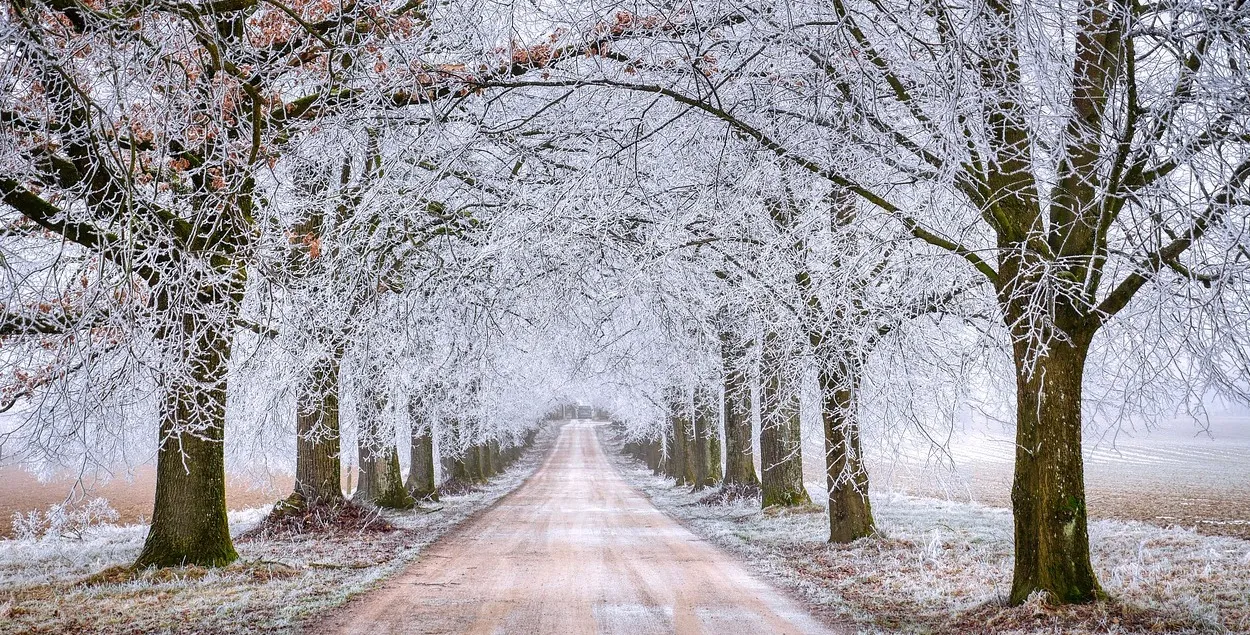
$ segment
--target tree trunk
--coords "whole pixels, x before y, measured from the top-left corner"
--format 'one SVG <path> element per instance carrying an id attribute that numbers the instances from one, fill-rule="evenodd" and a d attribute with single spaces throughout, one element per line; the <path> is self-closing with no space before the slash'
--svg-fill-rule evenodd
<path id="1" fill-rule="evenodd" d="M 670 395 L 670 417 L 674 439 L 672 459 L 674 476 L 676 480 L 676 485 L 686 485 L 694 483 L 693 467 L 690 455 L 692 429 L 682 401 L 680 391 L 674 390 Z"/>
<path id="2" fill-rule="evenodd" d="M 694 477 L 694 490 L 698 491 L 716 484 L 712 468 L 711 440 L 716 424 L 714 418 L 716 409 L 708 392 L 704 387 L 700 386 L 695 388 L 694 397 L 694 429 L 692 458 Z"/>
<path id="3" fill-rule="evenodd" d="M 415 503 L 404 486 L 400 468 L 397 449 L 393 435 L 387 435 L 381 430 L 380 419 L 384 409 L 385 399 L 381 394 L 368 394 L 373 391 L 365 391 L 359 410 L 358 458 L 359 472 L 358 485 L 353 498 L 354 502 L 396 509 L 410 509 Z"/>
<path id="4" fill-rule="evenodd" d="M 205 321 L 192 314 L 184 314 L 180 322 L 164 340 L 168 344 L 182 347 L 182 362 L 189 376 L 168 378 L 161 407 L 155 498 L 151 527 L 134 566 L 223 566 L 237 559 L 229 531 L 225 502 L 224 437 L 228 365 L 231 350 L 230 327 Z"/>
<path id="5" fill-rule="evenodd" d="M 469 463 L 468 467 L 469 473 L 475 482 L 483 482 L 487 478 L 483 470 L 485 466 L 483 458 L 484 450 L 484 445 L 480 444 L 474 444 L 470 449 L 470 455 L 466 458 L 466 462 Z"/>
<path id="6" fill-rule="evenodd" d="M 1068 341 L 1051 340 L 1045 354 L 1030 366 L 1027 344 L 1018 342 L 1014 347 L 1017 382 L 1017 448 L 1012 498 L 1015 527 L 1015 567 L 1010 600 L 1014 605 L 1024 602 L 1033 592 L 1046 591 L 1053 600 L 1064 603 L 1089 602 L 1103 595 L 1090 561 L 1082 450 L 1082 378 L 1092 333 L 1077 333 Z"/>
<path id="7" fill-rule="evenodd" d="M 724 485 L 759 486 L 760 482 L 755 470 L 752 437 L 752 414 L 751 391 L 747 373 L 736 366 L 741 358 L 741 348 L 724 341 L 722 348 L 725 369 L 724 388 L 724 436 L 726 449 L 724 479 Z"/>
<path id="8" fill-rule="evenodd" d="M 708 413 L 707 427 L 709 440 L 709 478 L 711 486 L 719 486 L 723 480 L 724 472 L 722 458 L 722 444 L 720 414 L 721 410 L 719 400 L 718 390 L 709 392 Z"/>
<path id="9" fill-rule="evenodd" d="M 341 478 L 339 422 L 339 359 L 332 354 L 317 362 L 308 381 L 298 397 L 296 414 L 297 430 L 296 480 L 293 494 L 284 502 L 288 507 L 299 508 L 316 505 L 333 504 L 343 499 Z"/>
<path id="10" fill-rule="evenodd" d="M 492 477 L 495 473 L 494 464 L 491 449 L 490 442 L 486 442 L 478 445 L 479 463 L 480 467 L 479 472 L 482 480 L 485 481 Z"/>
<path id="11" fill-rule="evenodd" d="M 452 458 L 451 467 L 452 478 L 458 482 L 467 484 L 473 482 L 473 477 L 467 457 L 469 450 L 466 450 Z"/>
<path id="12" fill-rule="evenodd" d="M 466 484 L 473 483 L 477 480 L 476 471 L 476 457 L 475 448 L 471 446 L 455 457 L 453 464 L 453 476 L 456 480 Z"/>
<path id="13" fill-rule="evenodd" d="M 460 452 L 461 447 L 459 434 L 460 422 L 458 418 L 452 417 L 445 417 L 440 428 L 441 435 L 439 451 L 442 468 L 442 478 L 444 482 L 456 480 L 463 480 L 461 476 L 464 470 L 462 463 Z"/>
<path id="14" fill-rule="evenodd" d="M 397 509 L 411 509 L 415 502 L 404 486 L 396 447 L 392 445 L 380 450 L 361 449 L 359 483 L 353 501 L 359 503 L 368 503 L 376 506 Z"/>
<path id="15" fill-rule="evenodd" d="M 435 478 L 435 460 L 433 442 L 433 421 L 421 411 L 421 402 L 415 397 L 410 400 L 409 409 L 412 433 L 410 453 L 410 470 L 405 487 L 415 499 L 439 501 L 437 484 Z"/>
<path id="16" fill-rule="evenodd" d="M 822 413 L 825 441 L 830 529 L 829 543 L 848 543 L 860 538 L 870 536 L 876 533 L 868 491 L 869 481 L 862 455 L 857 405 L 857 394 L 859 387 L 859 367 L 838 362 L 835 369 L 821 371 L 819 379 L 823 404 Z"/>
<path id="17" fill-rule="evenodd" d="M 662 469 L 664 475 L 677 480 L 679 485 L 681 472 L 678 463 L 676 455 L 678 451 L 675 418 L 670 415 L 669 420 L 669 425 L 665 431 L 664 442 L 664 455 Z"/>
<path id="18" fill-rule="evenodd" d="M 451 455 L 451 479 L 462 484 L 467 485 L 477 482 L 479 478 L 477 473 L 480 465 L 477 453 L 476 445 L 466 443 L 470 433 L 464 420 L 454 417 L 449 420 L 447 452 Z"/>
<path id="19" fill-rule="evenodd" d="M 698 461 L 698 448 L 693 417 L 688 412 L 679 416 L 683 453 L 683 462 L 682 466 L 683 484 L 694 486 L 698 483 L 698 476 L 696 472 L 696 465 Z"/>
<path id="20" fill-rule="evenodd" d="M 762 421 L 760 439 L 760 448 L 762 468 L 762 506 L 795 506 L 811 503 L 803 482 L 800 409 L 798 382 L 788 378 L 790 356 L 788 349 L 775 333 L 769 333 L 764 337 L 763 378 L 761 389 Z"/>
<path id="21" fill-rule="evenodd" d="M 457 469 L 455 457 L 450 454 L 455 451 L 444 444 L 440 449 L 439 455 L 440 475 L 440 483 L 448 481 L 454 478 Z"/>
<path id="22" fill-rule="evenodd" d="M 482 473 L 481 445 L 477 444 L 466 445 L 462 452 L 456 457 L 454 464 L 454 475 L 456 479 L 466 484 L 472 484 L 479 483 L 484 480 Z"/>
<path id="23" fill-rule="evenodd" d="M 724 474 L 722 458 L 722 443 L 719 431 L 719 421 L 717 417 L 713 417 L 709 423 L 709 430 L 710 480 L 712 485 L 718 485 L 722 483 Z"/>

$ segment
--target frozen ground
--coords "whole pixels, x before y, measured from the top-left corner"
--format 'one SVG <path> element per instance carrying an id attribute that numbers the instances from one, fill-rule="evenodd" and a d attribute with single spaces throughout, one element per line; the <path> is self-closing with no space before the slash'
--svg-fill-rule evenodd
<path id="1" fill-rule="evenodd" d="M 137 580 L 121 582 L 95 582 L 88 577 L 108 568 L 131 563 L 141 548 L 147 527 L 140 525 L 93 528 L 81 539 L 0 540 L 0 633 L 244 633 L 292 631 L 311 618 L 399 572 L 437 538 L 518 486 L 535 470 L 555 437 L 548 429 L 524 458 L 481 490 L 460 497 L 448 497 L 432 510 L 384 514 L 400 531 L 316 538 L 248 541 L 236 543 L 241 560 L 227 568 L 216 570 L 189 568 L 150 571 Z M 232 534 L 239 535 L 260 521 L 269 509 L 262 507 L 230 513 Z"/>
<path id="2" fill-rule="evenodd" d="M 966 502 L 877 493 L 873 508 L 883 537 L 863 540 L 849 546 L 828 546 L 825 509 L 814 507 L 798 513 L 765 514 L 752 504 L 709 506 L 698 504 L 699 496 L 652 475 L 644 466 L 618 456 L 616 462 L 629 481 L 644 491 L 660 509 L 677 518 L 700 535 L 740 556 L 765 576 L 795 591 L 834 620 L 852 620 L 867 632 L 1002 633 L 1250 632 L 1250 541 L 1224 536 L 1207 536 L 1185 528 L 1164 528 L 1136 521 L 1100 520 L 1091 523 L 1094 564 L 1106 590 L 1116 601 L 1072 611 L 1052 609 L 1039 604 L 1009 610 L 1002 605 L 1011 577 L 1011 516 L 1007 509 Z"/>

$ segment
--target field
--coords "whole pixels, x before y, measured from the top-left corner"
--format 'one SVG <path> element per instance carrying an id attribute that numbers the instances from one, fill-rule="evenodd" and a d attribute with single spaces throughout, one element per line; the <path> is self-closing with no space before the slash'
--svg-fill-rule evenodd
<path id="1" fill-rule="evenodd" d="M 1211 419 L 1209 430 L 1199 430 L 1190 422 L 1177 422 L 1159 429 L 1119 435 L 1091 435 L 1086 441 L 1086 467 L 1088 502 L 1091 518 L 1138 520 L 1162 526 L 1181 526 L 1205 534 L 1250 538 L 1250 414 L 1229 414 Z M 1012 438 L 1001 430 L 971 430 L 953 435 L 942 451 L 914 439 L 868 442 L 869 468 L 874 488 L 889 492 L 1009 507 L 1013 452 Z M 65 477 L 43 482 L 18 467 L 0 467 L 0 537 L 11 535 L 12 513 L 41 509 L 63 501 L 77 485 L 75 478 Z M 104 496 L 119 513 L 121 524 L 139 523 L 150 515 L 155 471 L 143 467 L 128 477 L 121 475 L 102 485 L 89 487 L 90 496 Z M 231 511 L 271 504 L 291 491 L 291 476 L 277 473 L 261 481 L 240 477 L 228 480 L 227 499 Z M 805 450 L 805 478 L 814 490 L 824 488 L 823 463 L 817 430 L 808 429 Z"/>
<path id="2" fill-rule="evenodd" d="M 1091 518 L 1143 521 L 1163 527 L 1178 526 L 1205 534 L 1250 538 L 1250 414 L 1226 414 L 1212 419 L 1208 430 L 1200 430 L 1190 421 L 1177 421 L 1153 430 L 1118 434 L 1087 434 L 1085 455 L 1088 507 Z M 867 446 L 873 488 L 889 492 L 978 503 L 994 507 L 1009 507 L 1014 447 L 1011 437 L 1001 430 L 973 430 L 953 435 L 942 453 L 914 440 Z M 810 486 L 823 488 L 824 480 L 820 446 L 809 442 L 805 448 L 805 474 Z"/>
<path id="3" fill-rule="evenodd" d="M 69 496 L 83 497 L 82 485 L 86 485 L 87 498 L 104 497 L 119 514 L 118 522 L 125 525 L 142 523 L 150 517 L 154 498 L 155 468 L 144 467 L 127 476 L 120 476 L 102 484 L 80 483 L 75 477 L 65 476 L 43 481 L 18 466 L 0 467 L 0 537 L 10 537 L 12 533 L 12 514 L 46 509 L 51 505 L 64 502 Z M 229 478 L 227 485 L 227 505 L 230 510 L 240 510 L 270 505 L 290 492 L 293 482 L 289 476 L 277 475 L 262 483 L 242 478 Z"/>

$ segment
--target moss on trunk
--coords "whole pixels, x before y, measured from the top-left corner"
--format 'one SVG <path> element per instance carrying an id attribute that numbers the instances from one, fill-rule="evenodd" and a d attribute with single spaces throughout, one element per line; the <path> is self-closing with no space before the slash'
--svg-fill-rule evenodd
<path id="1" fill-rule="evenodd" d="M 359 471 L 358 484 L 352 500 L 359 504 L 372 504 L 379 507 L 406 509 L 412 508 L 415 502 L 404 486 L 400 468 L 394 433 L 389 434 L 383 428 L 380 420 L 385 407 L 385 398 L 382 394 L 366 389 L 359 406 L 360 418 L 358 440 L 358 461 Z"/>
<path id="2" fill-rule="evenodd" d="M 410 509 L 416 503 L 403 485 L 397 449 L 394 445 L 380 450 L 364 450 L 375 453 L 367 457 L 362 454 L 360 458 L 360 471 L 359 484 L 352 500 L 360 504 L 372 504 L 376 506 L 395 509 Z"/>

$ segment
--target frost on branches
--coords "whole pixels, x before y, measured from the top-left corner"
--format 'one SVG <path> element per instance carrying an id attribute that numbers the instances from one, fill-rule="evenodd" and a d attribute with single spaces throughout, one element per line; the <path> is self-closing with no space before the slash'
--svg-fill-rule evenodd
<path id="1" fill-rule="evenodd" d="M 1250 10 L 1240 4 L 1021 3 L 783 2 L 622 6 L 570 1 L 556 5 L 364 0 L 352 3 L 231 0 L 133 3 L 9 2 L 0 22 L 0 255 L 6 293 L 0 313 L 0 408 L 8 413 L 0 453 L 45 469 L 99 467 L 155 452 L 158 474 L 155 515 L 138 565 L 224 565 L 234 559 L 223 500 L 225 466 L 278 465 L 295 473 L 295 489 L 273 514 L 348 504 L 340 467 L 356 467 L 354 504 L 404 508 L 438 496 L 439 477 L 469 488 L 491 474 L 552 409 L 579 399 L 607 409 L 655 470 L 700 488 L 720 484 L 764 505 L 804 506 L 801 412 L 810 407 L 821 419 L 831 543 L 876 535 L 861 441 L 863 429 L 950 424 L 941 403 L 1005 401 L 1016 431 L 1013 604 L 1042 591 L 1059 603 L 1094 601 L 1102 592 L 1091 563 L 1081 447 L 1085 427 L 1176 410 L 1198 412 L 1209 393 L 1250 401 L 1247 213 Z"/>

